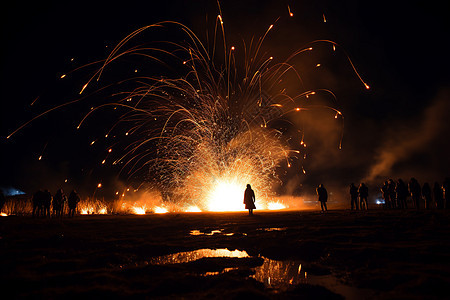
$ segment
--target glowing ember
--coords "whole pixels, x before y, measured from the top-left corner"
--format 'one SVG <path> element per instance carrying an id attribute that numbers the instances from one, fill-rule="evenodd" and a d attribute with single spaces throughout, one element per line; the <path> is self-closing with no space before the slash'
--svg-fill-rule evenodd
<path id="1" fill-rule="evenodd" d="M 1 214 L 0 212 L 0 216 L 4 217 L 9 216 L 7 214 L 2 212 Z"/>

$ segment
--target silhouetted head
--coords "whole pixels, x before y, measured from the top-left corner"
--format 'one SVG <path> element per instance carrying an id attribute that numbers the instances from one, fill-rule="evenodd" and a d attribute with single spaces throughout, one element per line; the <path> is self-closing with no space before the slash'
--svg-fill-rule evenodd
<path id="1" fill-rule="evenodd" d="M 246 185 L 247 189 L 251 189 L 251 185 L 249 184 Z"/>

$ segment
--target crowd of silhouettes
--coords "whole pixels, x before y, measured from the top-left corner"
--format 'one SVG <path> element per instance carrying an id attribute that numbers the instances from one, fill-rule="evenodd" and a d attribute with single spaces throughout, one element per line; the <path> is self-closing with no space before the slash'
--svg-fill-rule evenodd
<path id="1" fill-rule="evenodd" d="M 74 216 L 80 198 L 77 192 L 73 190 L 68 199 L 62 189 L 58 189 L 54 196 L 47 190 L 39 190 L 33 195 L 32 200 L 33 207 L 32 214 L 33 217 L 46 217 L 48 218 L 53 217 L 62 218 L 64 215 L 66 204 L 67 203 L 69 210 L 68 215 L 72 217 Z M 52 207 L 52 215 L 50 213 Z"/>
<path id="2" fill-rule="evenodd" d="M 407 209 L 410 203 L 410 208 L 421 209 L 450 209 L 450 179 L 447 177 L 441 186 L 438 182 L 434 182 L 433 189 L 427 181 L 421 186 L 417 179 L 411 178 L 407 185 L 401 178 L 396 181 L 392 179 L 386 180 L 381 188 L 381 193 L 384 200 L 384 208 L 389 209 Z"/>
<path id="3" fill-rule="evenodd" d="M 365 183 L 360 183 L 359 187 L 356 187 L 354 183 L 352 183 L 351 182 L 349 191 L 350 195 L 351 203 L 351 210 L 368 210 L 368 202 L 369 190 Z"/>

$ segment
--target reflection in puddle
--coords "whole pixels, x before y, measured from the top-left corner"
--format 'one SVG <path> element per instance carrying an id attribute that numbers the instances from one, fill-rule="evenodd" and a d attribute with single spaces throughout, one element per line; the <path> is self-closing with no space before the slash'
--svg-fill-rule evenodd
<path id="1" fill-rule="evenodd" d="M 261 266 L 254 268 L 255 273 L 252 277 L 263 283 L 268 287 L 280 289 L 286 288 L 290 285 L 294 285 L 306 282 L 307 275 L 306 271 L 302 273 L 302 266 L 300 262 L 296 261 L 277 261 L 262 257 L 265 260 Z M 147 263 L 155 265 L 178 264 L 192 262 L 204 258 L 248 258 L 250 257 L 246 251 L 235 250 L 231 251 L 227 249 L 201 249 L 187 252 L 181 252 L 153 258 Z M 201 275 L 208 276 L 218 275 L 238 268 L 227 268 L 219 272 L 208 272 Z"/>
<path id="2" fill-rule="evenodd" d="M 192 230 L 190 231 L 190 235 L 195 236 L 203 235 L 210 236 L 217 234 L 221 234 L 227 236 L 232 236 L 236 233 L 223 233 L 222 230 L 224 229 L 217 230 L 213 230 L 210 232 L 203 232 L 199 230 L 195 229 L 197 230 Z M 240 233 L 243 235 L 248 235 L 245 233 Z"/>
<path id="3" fill-rule="evenodd" d="M 256 268 L 255 269 L 255 273 L 252 277 L 261 282 L 267 287 L 279 289 L 284 289 L 291 285 L 296 285 L 302 283 L 306 283 L 307 273 L 305 272 L 302 273 L 302 264 L 297 261 L 279 261 L 273 260 L 263 257 L 264 261 L 262 265 Z"/>
<path id="4" fill-rule="evenodd" d="M 202 232 L 199 230 L 191 230 L 190 233 L 190 235 L 195 235 L 193 236 L 202 235 L 206 235 L 210 236 L 216 234 L 220 234 L 223 232 L 220 230 L 212 230 L 210 233 Z"/>
<path id="5" fill-rule="evenodd" d="M 315 275 L 309 275 L 302 269 L 302 265 L 300 261 L 293 260 L 281 261 L 272 260 L 264 257 L 260 257 L 264 260 L 262 265 L 254 268 L 255 273 L 251 277 L 264 284 L 267 288 L 271 288 L 279 290 L 286 290 L 289 286 L 301 284 L 307 284 L 320 285 L 334 292 L 342 295 L 347 299 L 359 299 L 367 297 L 373 293 L 373 291 L 360 289 L 344 284 L 336 277 L 332 275 L 325 275 L 321 276 Z M 176 264 L 181 264 L 195 261 L 204 258 L 251 258 L 246 251 L 235 250 L 231 251 L 223 248 L 224 249 L 201 249 L 193 251 L 183 252 L 156 257 L 145 263 L 148 264 L 157 265 Z M 205 272 L 199 276 L 215 276 L 239 269 L 238 267 L 226 268 L 219 272 Z"/>
<path id="6" fill-rule="evenodd" d="M 198 260 L 204 258 L 226 257 L 235 258 L 239 258 L 250 257 L 246 251 L 241 251 L 237 250 L 231 251 L 227 249 L 200 249 L 198 250 L 185 252 L 181 252 L 153 258 L 154 259 L 149 260 L 149 264 L 157 265 L 174 264 L 186 263 Z"/>

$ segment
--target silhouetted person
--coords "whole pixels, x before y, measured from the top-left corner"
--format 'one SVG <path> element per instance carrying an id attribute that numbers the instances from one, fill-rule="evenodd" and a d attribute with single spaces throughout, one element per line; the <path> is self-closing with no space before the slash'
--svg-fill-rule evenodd
<path id="1" fill-rule="evenodd" d="M 316 188 L 316 192 L 318 196 L 318 200 L 321 204 L 321 208 L 322 212 L 326 212 L 327 210 L 327 206 L 326 204 L 328 196 L 327 190 L 325 188 L 323 184 L 321 184 Z"/>
<path id="2" fill-rule="evenodd" d="M 444 196 L 444 201 L 445 207 L 446 209 L 450 209 L 450 178 L 446 178 L 444 181 L 442 188 L 443 188 Z"/>
<path id="3" fill-rule="evenodd" d="M 443 197 L 443 192 L 441 187 L 438 182 L 435 182 L 433 189 L 434 202 L 436 203 L 436 207 L 439 209 L 443 209 L 444 208 Z"/>
<path id="4" fill-rule="evenodd" d="M 349 191 L 351 200 L 351 210 L 357 209 L 356 210 L 360 209 L 359 208 L 358 199 L 358 190 L 354 183 L 352 183 L 351 182 Z"/>
<path id="5" fill-rule="evenodd" d="M 407 207 L 407 202 L 408 190 L 406 185 L 403 181 L 402 179 L 398 179 L 397 185 L 396 188 L 396 192 L 397 202 L 398 206 L 402 209 L 406 209 Z"/>
<path id="6" fill-rule="evenodd" d="M 69 216 L 73 217 L 77 207 L 78 202 L 80 201 L 80 197 L 79 196 L 75 190 L 74 191 L 73 189 L 68 198 Z"/>
<path id="7" fill-rule="evenodd" d="M 43 207 L 43 194 L 44 192 L 40 190 L 39 190 L 33 195 L 32 200 L 33 208 L 32 212 L 32 216 L 35 217 L 40 217 L 38 216 L 42 213 Z"/>
<path id="8" fill-rule="evenodd" d="M 2 190 L 0 188 L 0 211 L 1 213 L 6 202 L 6 199 L 4 195 Z"/>
<path id="9" fill-rule="evenodd" d="M 397 204 L 396 198 L 396 194 L 395 189 L 396 191 L 396 186 L 395 182 L 391 179 L 388 180 L 389 186 L 388 184 L 388 189 L 390 204 L 390 208 L 394 209 L 395 208 L 397 207 L 396 202 Z"/>
<path id="10" fill-rule="evenodd" d="M 359 187 L 358 192 L 360 200 L 360 205 L 362 211 L 364 206 L 366 211 L 367 209 L 368 211 L 368 187 L 363 183 L 361 183 Z"/>
<path id="11" fill-rule="evenodd" d="M 414 206 L 418 209 L 420 209 L 421 192 L 421 188 L 419 183 L 418 182 L 415 178 L 411 178 L 409 184 L 409 190 L 412 200 Z"/>
<path id="12" fill-rule="evenodd" d="M 248 209 L 249 211 L 249 215 L 252 215 L 253 213 L 253 209 L 256 209 L 255 202 L 255 194 L 253 190 L 251 189 L 251 185 L 249 184 L 247 184 L 246 189 L 244 193 L 244 199 L 243 203 L 245 204 L 245 209 Z"/>
<path id="13" fill-rule="evenodd" d="M 427 209 L 431 209 L 432 207 L 432 193 L 430 185 L 429 186 L 428 182 L 425 182 L 422 188 L 422 195 L 424 200 L 425 208 Z"/>
<path id="14" fill-rule="evenodd" d="M 50 208 L 52 200 L 52 196 L 50 192 L 46 189 L 43 193 L 43 216 L 46 217 L 50 217 Z"/>
<path id="15" fill-rule="evenodd" d="M 62 189 L 59 189 L 56 193 L 53 199 L 53 212 L 56 216 L 57 217 L 61 217 L 63 216 L 64 208 L 64 204 L 66 200 L 66 197 Z"/>
<path id="16" fill-rule="evenodd" d="M 381 190 L 382 196 L 385 202 L 384 207 L 387 208 L 391 208 L 391 206 L 389 196 L 389 185 L 388 181 L 385 181 L 383 185 L 380 190 Z"/>

